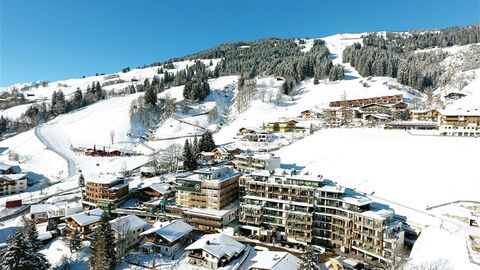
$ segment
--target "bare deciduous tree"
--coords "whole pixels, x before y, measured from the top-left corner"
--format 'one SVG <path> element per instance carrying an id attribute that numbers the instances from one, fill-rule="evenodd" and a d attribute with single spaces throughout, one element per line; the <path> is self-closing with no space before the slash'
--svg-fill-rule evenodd
<path id="1" fill-rule="evenodd" d="M 111 130 L 110 132 L 110 136 L 111 144 L 113 145 L 115 137 L 115 130 Z"/>
<path id="2" fill-rule="evenodd" d="M 179 144 L 173 144 L 169 146 L 158 156 L 158 164 L 160 168 L 168 171 L 169 172 L 176 172 L 178 168 L 178 163 L 182 156 L 182 146 Z"/>

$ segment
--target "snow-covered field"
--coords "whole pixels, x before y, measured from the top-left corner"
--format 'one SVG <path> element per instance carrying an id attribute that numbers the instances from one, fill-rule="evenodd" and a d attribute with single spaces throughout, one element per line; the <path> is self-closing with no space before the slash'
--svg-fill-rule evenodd
<path id="1" fill-rule="evenodd" d="M 324 129 L 275 153 L 281 157 L 282 163 L 294 164 L 323 175 L 327 178 L 344 185 L 369 193 L 421 209 L 434 205 L 461 199 L 480 201 L 480 183 L 477 178 L 475 153 L 480 152 L 480 140 L 473 138 L 464 138 L 425 136 L 413 136 L 404 131 L 398 131 L 364 128 L 366 129 Z"/>

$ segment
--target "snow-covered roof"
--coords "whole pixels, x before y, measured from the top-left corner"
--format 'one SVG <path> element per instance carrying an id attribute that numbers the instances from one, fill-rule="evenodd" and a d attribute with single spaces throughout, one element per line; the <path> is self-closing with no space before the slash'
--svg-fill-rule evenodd
<path id="1" fill-rule="evenodd" d="M 157 184 L 153 184 L 146 187 L 144 188 L 150 188 L 162 194 L 166 194 L 175 191 L 175 190 L 170 184 L 164 183 L 155 183 Z"/>
<path id="2" fill-rule="evenodd" d="M 48 204 L 32 204 L 30 208 L 30 214 L 47 213 L 52 205 Z"/>
<path id="3" fill-rule="evenodd" d="M 199 154 L 207 157 L 208 156 L 214 156 L 214 153 L 210 152 L 200 152 Z"/>
<path id="4" fill-rule="evenodd" d="M 154 226 L 154 227 L 142 233 L 141 235 L 147 235 L 153 233 L 155 233 L 162 237 L 170 242 L 173 242 L 179 239 L 190 232 L 195 228 L 180 219 L 178 219 L 163 227 L 158 227 Z"/>
<path id="5" fill-rule="evenodd" d="M 205 235 L 195 242 L 188 246 L 185 250 L 196 250 L 200 249 L 213 255 L 218 258 L 221 258 L 225 256 L 228 258 L 232 258 L 232 257 L 241 253 L 246 247 L 246 246 L 239 242 L 222 233 L 215 234 L 209 234 Z"/>
<path id="6" fill-rule="evenodd" d="M 4 175 L 0 175 L 0 178 L 3 179 L 11 181 L 15 181 L 19 180 L 26 179 L 26 174 L 6 174 Z"/>
<path id="7" fill-rule="evenodd" d="M 120 217 L 110 221 L 110 222 L 112 229 L 121 234 L 126 234 L 137 230 L 141 228 L 146 228 L 144 227 L 149 226 L 147 222 L 140 218 L 135 215 L 127 215 L 129 216 Z"/>
<path id="8" fill-rule="evenodd" d="M 85 226 L 100 221 L 101 215 L 105 212 L 101 209 L 96 208 L 92 210 L 75 214 L 70 216 L 73 220 L 81 226 Z"/>
<path id="9" fill-rule="evenodd" d="M 272 153 L 260 153 L 254 152 L 256 153 L 244 153 L 237 155 L 236 154 L 236 158 L 246 158 L 250 157 L 254 159 L 263 160 L 275 159 L 279 159 L 281 157 L 276 156 Z"/>
<path id="10" fill-rule="evenodd" d="M 302 260 L 287 252 L 283 252 L 275 251 L 263 250 L 265 251 L 258 252 L 255 257 L 250 260 L 256 262 L 250 267 L 256 269 L 281 270 L 297 270 Z"/>
<path id="11" fill-rule="evenodd" d="M 37 238 L 41 241 L 51 239 L 53 237 L 51 233 L 52 232 L 43 232 L 45 233 L 40 233 Z"/>
<path id="12" fill-rule="evenodd" d="M 4 170 L 3 171 L 10 169 L 12 166 L 2 162 L 0 162 L 0 170 Z"/>
<path id="13" fill-rule="evenodd" d="M 449 109 L 441 110 L 441 114 L 445 116 L 480 116 L 480 109 L 474 108 L 476 109 Z"/>
<path id="14" fill-rule="evenodd" d="M 117 190 L 123 188 L 124 188 L 124 187 L 129 185 L 129 183 L 121 183 L 116 185 L 115 185 L 111 187 L 110 186 L 110 190 Z"/>
<path id="15" fill-rule="evenodd" d="M 214 151 L 218 151 L 219 152 L 223 155 L 227 155 L 228 153 L 228 151 L 223 147 L 217 147 L 219 148 L 215 148 L 212 152 Z"/>
<path id="16" fill-rule="evenodd" d="M 366 211 L 362 213 L 363 216 L 372 218 L 378 220 L 385 220 L 393 216 L 394 213 L 393 210 L 390 210 L 383 209 L 379 210 L 372 210 Z"/>
<path id="17" fill-rule="evenodd" d="M 154 167 L 144 166 L 145 167 L 141 167 L 140 170 L 141 173 L 155 173 L 155 169 Z"/>
<path id="18" fill-rule="evenodd" d="M 100 177 L 88 179 L 87 182 L 89 182 L 99 184 L 110 184 L 114 183 L 118 181 L 122 181 L 122 180 L 117 178 L 114 176 L 100 176 Z"/>
<path id="19" fill-rule="evenodd" d="M 365 117 L 371 116 L 379 119 L 390 119 L 393 118 L 389 115 L 385 114 L 367 114 Z"/>

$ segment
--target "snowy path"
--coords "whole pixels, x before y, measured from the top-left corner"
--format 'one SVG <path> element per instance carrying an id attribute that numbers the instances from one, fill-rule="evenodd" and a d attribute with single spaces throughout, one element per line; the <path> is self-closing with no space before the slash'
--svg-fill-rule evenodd
<path id="1" fill-rule="evenodd" d="M 35 134 L 44 145 L 49 149 L 53 151 L 62 157 L 67 161 L 68 165 L 68 176 L 69 178 L 74 176 L 76 172 L 76 164 L 74 160 L 74 154 L 71 150 L 69 141 L 59 128 L 53 125 L 47 124 L 38 125 L 35 129 Z"/>

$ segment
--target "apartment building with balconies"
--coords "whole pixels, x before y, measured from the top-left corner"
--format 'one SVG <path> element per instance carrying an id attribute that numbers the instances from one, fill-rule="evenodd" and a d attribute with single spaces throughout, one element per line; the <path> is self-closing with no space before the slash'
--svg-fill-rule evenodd
<path id="1" fill-rule="evenodd" d="M 88 179 L 86 182 L 86 198 L 82 202 L 86 207 L 91 208 L 114 209 L 121 202 L 126 199 L 129 192 L 129 188 L 128 183 L 125 183 L 123 179 L 116 178 L 112 177 L 98 177 L 100 178 Z"/>
<path id="2" fill-rule="evenodd" d="M 396 250 L 403 248 L 404 238 L 404 234 L 401 222 L 395 220 L 393 210 L 377 209 L 372 208 L 372 201 L 367 196 L 358 193 L 353 190 L 335 184 L 329 180 L 325 180 L 320 188 L 316 189 L 315 195 L 316 201 L 314 217 L 314 236 L 312 244 L 317 245 L 330 245 L 338 249 L 343 252 L 357 254 L 362 257 L 387 262 L 394 256 Z"/>
<path id="3" fill-rule="evenodd" d="M 27 187 L 27 175 L 25 174 L 3 174 L 5 175 L 0 175 L 0 196 L 21 193 L 26 191 Z"/>
<path id="4" fill-rule="evenodd" d="M 315 200 L 314 196 L 315 188 L 320 187 L 322 180 L 322 175 L 312 175 L 302 174 L 298 171 L 294 170 L 277 169 L 269 171 L 265 170 L 254 172 L 241 178 L 240 184 L 243 196 L 240 203 L 239 210 L 239 219 L 242 229 L 250 231 L 262 238 L 268 238 L 268 241 L 283 241 L 296 242 L 304 244 L 310 243 L 313 237 L 313 216 Z"/>

